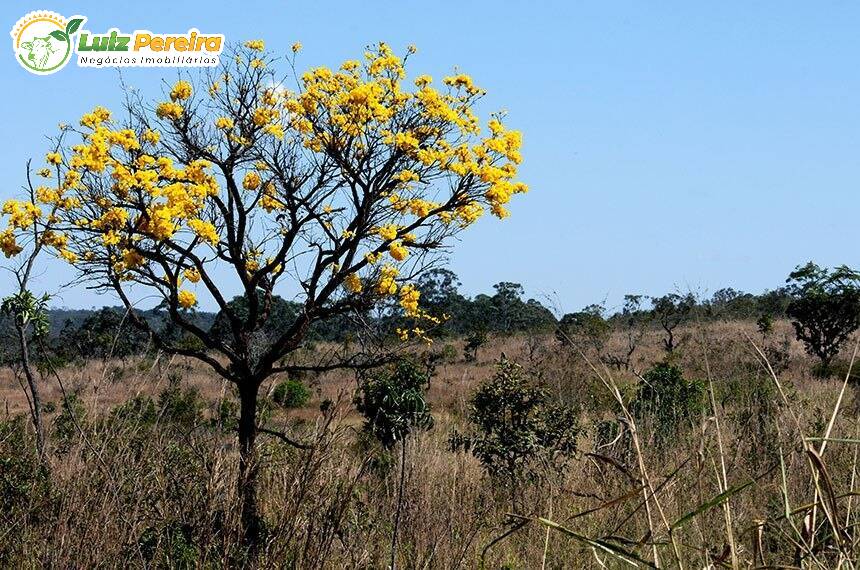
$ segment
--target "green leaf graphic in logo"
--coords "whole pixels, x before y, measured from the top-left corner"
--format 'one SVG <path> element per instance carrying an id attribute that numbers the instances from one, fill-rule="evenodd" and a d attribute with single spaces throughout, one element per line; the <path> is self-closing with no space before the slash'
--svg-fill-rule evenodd
<path id="1" fill-rule="evenodd" d="M 69 37 L 76 32 L 84 21 L 82 18 L 77 18 L 69 21 L 66 26 L 66 35 Z"/>
<path id="2" fill-rule="evenodd" d="M 50 36 L 60 41 L 64 41 L 64 42 L 68 40 L 68 36 L 64 32 L 57 30 L 50 32 Z"/>

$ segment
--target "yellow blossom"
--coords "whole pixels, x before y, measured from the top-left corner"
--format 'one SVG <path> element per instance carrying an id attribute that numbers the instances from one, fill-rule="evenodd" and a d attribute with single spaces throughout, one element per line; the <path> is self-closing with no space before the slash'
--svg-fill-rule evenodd
<path id="1" fill-rule="evenodd" d="M 180 307 L 185 309 L 189 309 L 197 304 L 196 296 L 193 292 L 183 289 L 178 292 L 177 297 L 177 301 Z"/>
<path id="2" fill-rule="evenodd" d="M 191 219 L 188 223 L 189 226 L 195 234 L 205 241 L 214 246 L 220 242 L 220 237 L 215 227 L 212 223 L 198 219 Z"/>
<path id="3" fill-rule="evenodd" d="M 419 304 L 420 293 L 415 286 L 411 284 L 406 284 L 400 291 L 399 303 L 404 310 L 407 316 L 420 316 Z"/>
<path id="4" fill-rule="evenodd" d="M 376 285 L 376 292 L 381 295 L 394 295 L 397 291 L 396 277 L 398 276 L 399 272 L 396 267 L 389 265 L 385 265 L 381 268 L 379 280 Z"/>
<path id="5" fill-rule="evenodd" d="M 260 187 L 261 183 L 261 179 L 258 173 L 253 171 L 249 171 L 245 176 L 243 180 L 243 187 L 247 190 L 255 190 Z"/>
<path id="6" fill-rule="evenodd" d="M 153 144 L 157 144 L 160 139 L 160 134 L 158 131 L 154 131 L 149 129 L 147 129 L 140 138 L 147 143 Z"/>
<path id="7" fill-rule="evenodd" d="M 362 284 L 361 280 L 356 273 L 349 273 L 344 280 L 344 286 L 352 293 L 358 293 L 362 291 Z"/>
<path id="8" fill-rule="evenodd" d="M 0 249 L 8 259 L 20 253 L 24 249 L 17 243 L 12 228 L 8 228 L 0 233 Z"/>
<path id="9" fill-rule="evenodd" d="M 183 80 L 179 80 L 174 85 L 170 93 L 170 97 L 172 101 L 182 100 L 186 100 L 191 97 L 193 92 L 191 84 L 187 81 Z"/>
<path id="10" fill-rule="evenodd" d="M 168 118 L 174 120 L 179 119 L 183 113 L 183 109 L 181 105 L 173 102 L 161 102 L 156 108 L 156 114 L 160 119 Z"/>
<path id="11" fill-rule="evenodd" d="M 389 253 L 395 260 L 400 261 L 404 261 L 408 257 L 409 253 L 407 249 L 399 242 L 394 242 L 390 243 L 389 249 Z"/>
<path id="12" fill-rule="evenodd" d="M 184 276 L 190 283 L 197 283 L 201 280 L 201 275 L 199 271 L 195 268 L 188 268 L 183 271 Z"/>
<path id="13" fill-rule="evenodd" d="M 377 228 L 376 232 L 382 239 L 386 241 L 396 239 L 398 231 L 398 226 L 395 224 L 389 224 L 384 226 Z"/>
<path id="14" fill-rule="evenodd" d="M 214 123 L 215 127 L 222 130 L 231 130 L 234 126 L 234 122 L 232 118 L 226 117 L 218 117 Z"/>

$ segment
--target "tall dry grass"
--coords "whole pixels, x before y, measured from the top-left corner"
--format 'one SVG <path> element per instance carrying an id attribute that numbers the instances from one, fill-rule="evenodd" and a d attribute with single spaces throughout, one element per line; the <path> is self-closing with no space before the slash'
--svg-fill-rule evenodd
<path id="1" fill-rule="evenodd" d="M 435 429 L 415 435 L 406 451 L 405 504 L 398 537 L 398 568 L 473 568 L 764 567 L 855 568 L 858 549 L 857 467 L 860 404 L 852 375 L 823 380 L 812 376 L 813 363 L 792 339 L 786 322 L 765 339 L 747 322 L 688 326 L 673 361 L 707 385 L 707 412 L 675 433 L 669 444 L 656 438 L 651 423 L 625 410 L 643 371 L 664 357 L 656 330 L 644 339 L 631 370 L 607 368 L 592 348 L 562 345 L 552 336 L 498 338 L 480 350 L 477 362 L 463 362 L 461 343 L 451 342 L 458 357 L 438 364 L 429 392 L 436 421 Z M 44 375 L 46 399 L 54 403 L 48 477 L 39 476 L 20 390 L 10 370 L 0 376 L 0 397 L 5 409 L 0 426 L 0 567 L 242 567 L 244 560 L 238 536 L 235 439 L 229 418 L 230 389 L 188 360 L 134 360 L 91 363 L 59 371 L 66 394 L 77 394 L 73 414 L 63 410 L 63 393 L 55 377 Z M 313 378 L 314 398 L 303 410 L 274 410 L 267 424 L 313 446 L 302 451 L 263 435 L 261 501 L 266 523 L 266 539 L 260 567 L 335 568 L 386 568 L 397 497 L 398 454 L 386 454 L 365 435 L 350 402 L 355 379 L 341 372 Z M 465 430 L 469 396 L 502 353 L 521 364 L 561 400 L 578 409 L 584 429 L 579 452 L 559 477 L 546 476 L 526 489 L 525 511 L 513 513 L 503 486 L 489 479 L 473 456 L 448 451 L 451 430 Z M 183 413 L 168 404 L 194 389 L 201 404 L 199 412 Z M 154 397 L 156 416 L 134 412 L 127 402 L 136 397 Z M 626 430 L 607 440 L 600 429 L 619 418 Z"/>

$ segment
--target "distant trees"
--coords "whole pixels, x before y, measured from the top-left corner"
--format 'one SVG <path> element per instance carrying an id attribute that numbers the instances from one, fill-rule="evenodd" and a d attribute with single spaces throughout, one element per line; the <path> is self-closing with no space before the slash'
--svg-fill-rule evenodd
<path id="1" fill-rule="evenodd" d="M 828 374 L 832 360 L 838 353 L 842 344 L 860 325 L 860 273 L 843 265 L 831 271 L 810 262 L 805 265 L 799 266 L 788 276 L 787 283 L 792 299 L 787 308 L 787 314 L 791 319 L 798 340 L 803 342 L 808 352 L 820 359 L 820 374 L 824 375 Z"/>
<path id="2" fill-rule="evenodd" d="M 460 282 L 456 275 L 448 269 L 433 269 L 422 276 L 416 283 L 416 287 L 421 293 L 422 302 L 428 311 L 435 315 L 444 315 L 448 317 L 443 324 L 432 331 L 433 336 L 466 336 L 477 332 L 482 333 L 512 334 L 522 332 L 552 331 L 556 323 L 556 318 L 550 310 L 535 299 L 524 299 L 525 293 L 522 284 L 511 282 L 500 282 L 493 286 L 495 292 L 491 295 L 479 294 L 470 299 L 459 292 Z"/>
<path id="3" fill-rule="evenodd" d="M 606 352 L 603 357 L 605 363 L 616 368 L 627 370 L 631 369 L 633 357 L 650 324 L 650 319 L 642 308 L 645 297 L 641 295 L 629 295 L 625 295 L 621 311 L 614 316 L 614 324 L 622 331 L 624 340 L 623 347 L 619 350 Z"/>
<path id="4" fill-rule="evenodd" d="M 563 344 L 579 341 L 592 345 L 596 350 L 601 351 L 612 330 L 611 325 L 605 317 L 605 307 L 601 304 L 592 304 L 575 313 L 567 313 L 560 319 L 556 332 L 557 339 Z"/>
<path id="5" fill-rule="evenodd" d="M 78 358 L 92 358 L 103 359 L 112 357 L 123 358 L 143 352 L 149 344 L 149 334 L 126 317 L 124 310 L 110 307 L 104 307 L 85 318 L 81 323 L 67 321 L 54 343 L 55 351 L 66 360 Z"/>

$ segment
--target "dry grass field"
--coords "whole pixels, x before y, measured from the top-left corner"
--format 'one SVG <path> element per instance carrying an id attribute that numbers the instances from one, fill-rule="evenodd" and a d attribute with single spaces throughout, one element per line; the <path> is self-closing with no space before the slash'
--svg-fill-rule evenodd
<path id="1" fill-rule="evenodd" d="M 603 367 L 593 350 L 562 345 L 553 335 L 492 338 L 472 362 L 463 361 L 463 341 L 440 341 L 420 351 L 442 353 L 428 392 L 436 425 L 408 439 L 403 510 L 398 539 L 398 568 L 490 568 L 755 567 L 854 568 L 860 537 L 857 499 L 858 399 L 853 379 L 813 377 L 813 361 L 794 340 L 788 323 L 782 322 L 764 339 L 753 323 L 731 322 L 687 326 L 672 360 L 688 378 L 700 379 L 708 392 L 706 411 L 660 440 L 654 428 L 659 418 L 614 422 L 625 427 L 614 441 L 601 437 L 601 426 L 625 415 L 615 395 L 628 404 L 644 370 L 665 358 L 656 329 L 642 339 L 631 370 Z M 235 491 L 236 467 L 235 437 L 229 426 L 231 389 L 199 365 L 176 357 L 98 361 L 45 373 L 42 379 L 51 430 L 48 479 L 37 476 L 23 393 L 12 370 L 0 372 L 0 566 L 21 568 L 210 567 L 241 566 Z M 386 453 L 361 431 L 362 421 L 351 403 L 357 380 L 351 373 L 333 372 L 306 379 L 314 395 L 302 409 L 271 409 L 265 424 L 311 446 L 298 450 L 273 437 L 261 436 L 261 502 L 266 524 L 265 545 L 258 564 L 267 568 L 387 568 L 397 493 L 398 453 Z M 502 485 L 489 477 L 474 456 L 448 448 L 452 430 L 467 431 L 470 394 L 488 377 L 502 354 L 519 365 L 558 400 L 577 409 L 581 430 L 577 452 L 558 476 L 549 472 L 526 485 L 516 513 Z M 145 419 L 126 402 L 142 402 L 151 395 L 156 415 Z M 64 393 L 74 396 L 73 414 L 63 407 Z M 609 344 L 625 342 L 616 334 Z"/>

